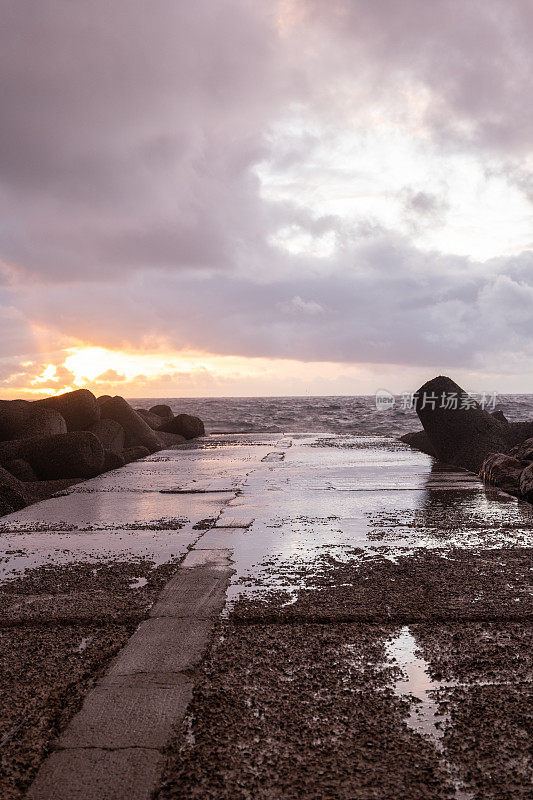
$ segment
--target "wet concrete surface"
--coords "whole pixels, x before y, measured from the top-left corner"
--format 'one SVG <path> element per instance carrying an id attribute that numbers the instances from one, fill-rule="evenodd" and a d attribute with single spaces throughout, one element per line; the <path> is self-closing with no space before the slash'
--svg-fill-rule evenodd
<path id="1" fill-rule="evenodd" d="M 135 675 L 147 628 L 157 630 L 160 666 L 172 679 L 168 695 L 178 708 L 173 720 L 164 715 L 164 735 L 153 747 L 140 744 L 137 762 L 128 746 L 99 759 L 89 746 L 85 762 L 77 751 L 56 750 L 42 782 L 49 796 L 116 797 L 99 777 L 113 761 L 116 776 L 145 774 L 145 795 L 137 780 L 136 796 L 148 796 L 162 775 L 158 798 L 396 798 L 529 798 L 532 774 L 527 741 L 531 724 L 532 508 L 499 491 L 487 491 L 473 474 L 434 465 L 431 458 L 386 438 L 304 434 L 274 435 L 215 436 L 177 450 L 167 451 L 75 487 L 52 499 L 0 520 L 3 622 L 0 631 L 10 665 L 6 707 L 0 733 L 9 736 L 3 748 L 8 771 L 4 796 L 21 797 L 43 759 L 90 689 L 86 714 L 97 708 L 112 656 L 142 622 L 123 652 Z M 183 663 L 165 652 L 164 641 L 178 641 L 191 642 L 194 668 L 186 672 L 192 698 L 185 715 L 182 687 Z M 77 795 L 67 782 L 60 793 L 57 785 L 77 758 L 85 778 Z M 150 698 L 145 685 L 126 688 L 122 713 L 128 715 L 132 697 Z M 223 613 L 219 618 L 230 572 L 213 564 L 231 559 L 233 572 Z M 195 619 L 193 639 L 172 619 Z M 30 657 L 32 681 L 27 686 L 20 678 Z M 157 689 L 152 714 L 166 695 Z M 145 713 L 137 715 L 134 729 L 147 722 Z M 52 687 L 53 701 L 43 697 Z"/>
<path id="2" fill-rule="evenodd" d="M 524 798 L 532 795 L 528 732 L 531 727 L 531 569 L 532 509 L 500 492 L 487 492 L 475 475 L 434 465 L 430 458 L 383 439 L 302 436 L 294 437 L 282 460 L 264 459 L 223 513 L 254 517 L 252 526 L 227 536 L 236 570 L 217 637 L 206 662 L 185 722 L 169 747 L 160 798 L 406 798 Z"/>
<path id="3" fill-rule="evenodd" d="M 114 655 L 129 642 L 138 625 L 157 609 L 154 602 L 198 538 L 215 522 L 224 506 L 245 480 L 247 467 L 268 452 L 268 446 L 252 439 L 236 444 L 221 437 L 206 444 L 166 451 L 101 477 L 66 489 L 60 495 L 0 519 L 0 658 L 3 678 L 0 693 L 0 796 L 7 798 L 22 798 L 47 753 L 55 748 L 58 736 L 78 709 L 86 695 L 104 676 Z M 173 496 L 159 490 L 175 486 L 194 487 L 207 481 L 215 484 L 222 479 L 233 492 Z M 64 756 L 60 757 L 62 769 L 54 773 L 55 784 L 64 768 Z M 54 785 L 53 793 L 59 797 L 60 785 Z M 153 776 L 157 774 L 154 764 L 148 759 Z M 137 770 L 130 757 L 131 775 Z"/>

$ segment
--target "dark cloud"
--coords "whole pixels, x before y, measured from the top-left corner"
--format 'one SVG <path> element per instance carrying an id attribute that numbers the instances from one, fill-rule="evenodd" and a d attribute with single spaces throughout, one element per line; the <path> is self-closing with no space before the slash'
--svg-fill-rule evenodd
<path id="1" fill-rule="evenodd" d="M 197 347 L 214 353 L 351 362 L 396 363 L 441 367 L 505 365 L 508 349 L 531 358 L 530 322 L 533 317 L 533 255 L 481 265 L 464 258 L 446 258 L 418 251 L 401 238 L 386 237 L 345 253 L 333 272 L 320 274 L 318 260 L 299 275 L 290 264 L 286 276 L 265 283 L 242 275 L 219 274 L 208 276 L 157 272 L 126 299 L 117 285 L 79 287 L 72 312 L 65 312 L 67 301 L 72 299 L 72 287 L 55 287 L 44 299 L 29 291 L 21 302 L 28 316 L 46 322 L 61 314 L 61 332 L 97 344 L 119 348 L 142 347 L 146 330 L 170 348 Z M 95 334 L 91 313 L 98 306 L 100 326 Z M 174 298 L 180 297 L 179 309 Z"/>
<path id="2" fill-rule="evenodd" d="M 421 250 L 365 213 L 350 221 L 306 207 L 305 198 L 266 197 L 258 172 L 266 162 L 281 182 L 301 169 L 318 194 L 324 177 L 313 153 L 386 107 L 400 124 L 406 117 L 437 150 L 488 155 L 514 165 L 507 179 L 530 192 L 530 175 L 522 162 L 530 152 L 533 121 L 532 49 L 533 7 L 525 0 L 372 0 L 286 0 L 272 4 L 243 0 L 193 2 L 124 0 L 94 0 L 86 5 L 59 0 L 5 0 L 0 31 L 0 99 L 3 121 L 0 137 L 0 257 L 7 266 L 0 273 L 0 339 L 5 360 L 44 349 L 38 329 L 52 331 L 47 347 L 58 350 L 74 340 L 110 347 L 140 347 L 165 340 L 170 348 L 204 348 L 212 352 L 323 360 L 475 367 L 493 357 L 505 368 L 510 352 L 530 358 L 528 327 L 532 313 L 532 254 L 486 262 Z M 424 191 L 408 178 L 400 199 L 414 235 L 421 226 L 442 225 L 451 206 L 439 183 Z M 313 238 L 332 236 L 332 254 L 322 258 L 290 253 L 275 243 L 280 230 Z M 326 175 L 331 184 L 348 168 L 338 157 Z M 292 115 L 305 121 L 280 131 L 277 126 Z"/>

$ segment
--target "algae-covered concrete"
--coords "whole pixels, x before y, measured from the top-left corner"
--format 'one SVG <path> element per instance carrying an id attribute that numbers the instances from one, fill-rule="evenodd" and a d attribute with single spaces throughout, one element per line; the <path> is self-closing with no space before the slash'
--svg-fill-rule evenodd
<path id="1" fill-rule="evenodd" d="M 61 496 L 2 520 L 5 622 L 2 631 L 3 660 L 9 665 L 3 731 L 7 732 L 5 797 L 20 797 L 36 775 L 28 796 L 35 798 L 184 798 L 446 798 L 528 798 L 532 775 L 528 752 L 531 680 L 531 579 L 532 509 L 499 491 L 487 491 L 475 476 L 435 465 L 429 457 L 384 438 L 300 434 L 296 436 L 220 436 L 154 456 L 78 486 Z"/>

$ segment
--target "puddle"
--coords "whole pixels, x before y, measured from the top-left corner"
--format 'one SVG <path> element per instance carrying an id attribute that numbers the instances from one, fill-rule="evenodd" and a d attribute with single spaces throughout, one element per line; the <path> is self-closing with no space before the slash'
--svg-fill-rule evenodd
<path id="1" fill-rule="evenodd" d="M 388 658 L 400 667 L 405 677 L 398 679 L 395 686 L 395 693 L 399 696 L 411 695 L 420 701 L 414 704 L 407 721 L 407 725 L 414 730 L 432 738 L 436 747 L 441 750 L 441 741 L 443 734 L 442 723 L 446 721 L 447 717 L 437 713 L 437 704 L 428 693 L 448 685 L 431 679 L 428 673 L 428 663 L 418 654 L 419 650 L 418 646 L 408 627 L 404 626 L 396 637 L 387 642 L 386 649 Z"/>
<path id="2" fill-rule="evenodd" d="M 457 769 L 447 760 L 442 742 L 445 726 L 450 723 L 450 714 L 439 714 L 437 701 L 430 694 L 436 690 L 457 685 L 454 681 L 437 681 L 430 678 L 429 671 L 429 663 L 421 656 L 419 648 L 408 626 L 404 626 L 399 634 L 385 643 L 388 659 L 399 666 L 403 675 L 395 682 L 394 691 L 400 697 L 410 696 L 416 699 L 411 708 L 406 724 L 416 732 L 430 738 L 434 746 L 441 756 L 454 786 L 456 800 L 473 800 L 474 796 L 457 777 Z"/>
<path id="3" fill-rule="evenodd" d="M 129 588 L 131 589 L 135 589 L 144 587 L 147 583 L 148 581 L 146 577 L 139 576 L 141 577 L 134 578 L 129 584 Z"/>

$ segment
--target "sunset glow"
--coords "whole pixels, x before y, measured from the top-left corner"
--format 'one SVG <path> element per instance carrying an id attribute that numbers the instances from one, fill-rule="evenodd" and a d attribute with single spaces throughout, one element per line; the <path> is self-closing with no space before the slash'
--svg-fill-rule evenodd
<path id="1" fill-rule="evenodd" d="M 271 3 L 184 3 L 162 0 L 155 5 L 92 2 L 86 10 L 42 0 L 28 17 L 19 3 L 9 4 L 0 34 L 0 53 L 5 56 L 3 126 L 0 136 L 0 396 L 35 396 L 83 386 L 130 396 L 372 393 L 381 385 L 400 392 L 445 369 L 469 386 L 510 391 L 533 391 L 533 183 L 530 15 L 524 2 L 454 3 L 275 0 Z"/>

